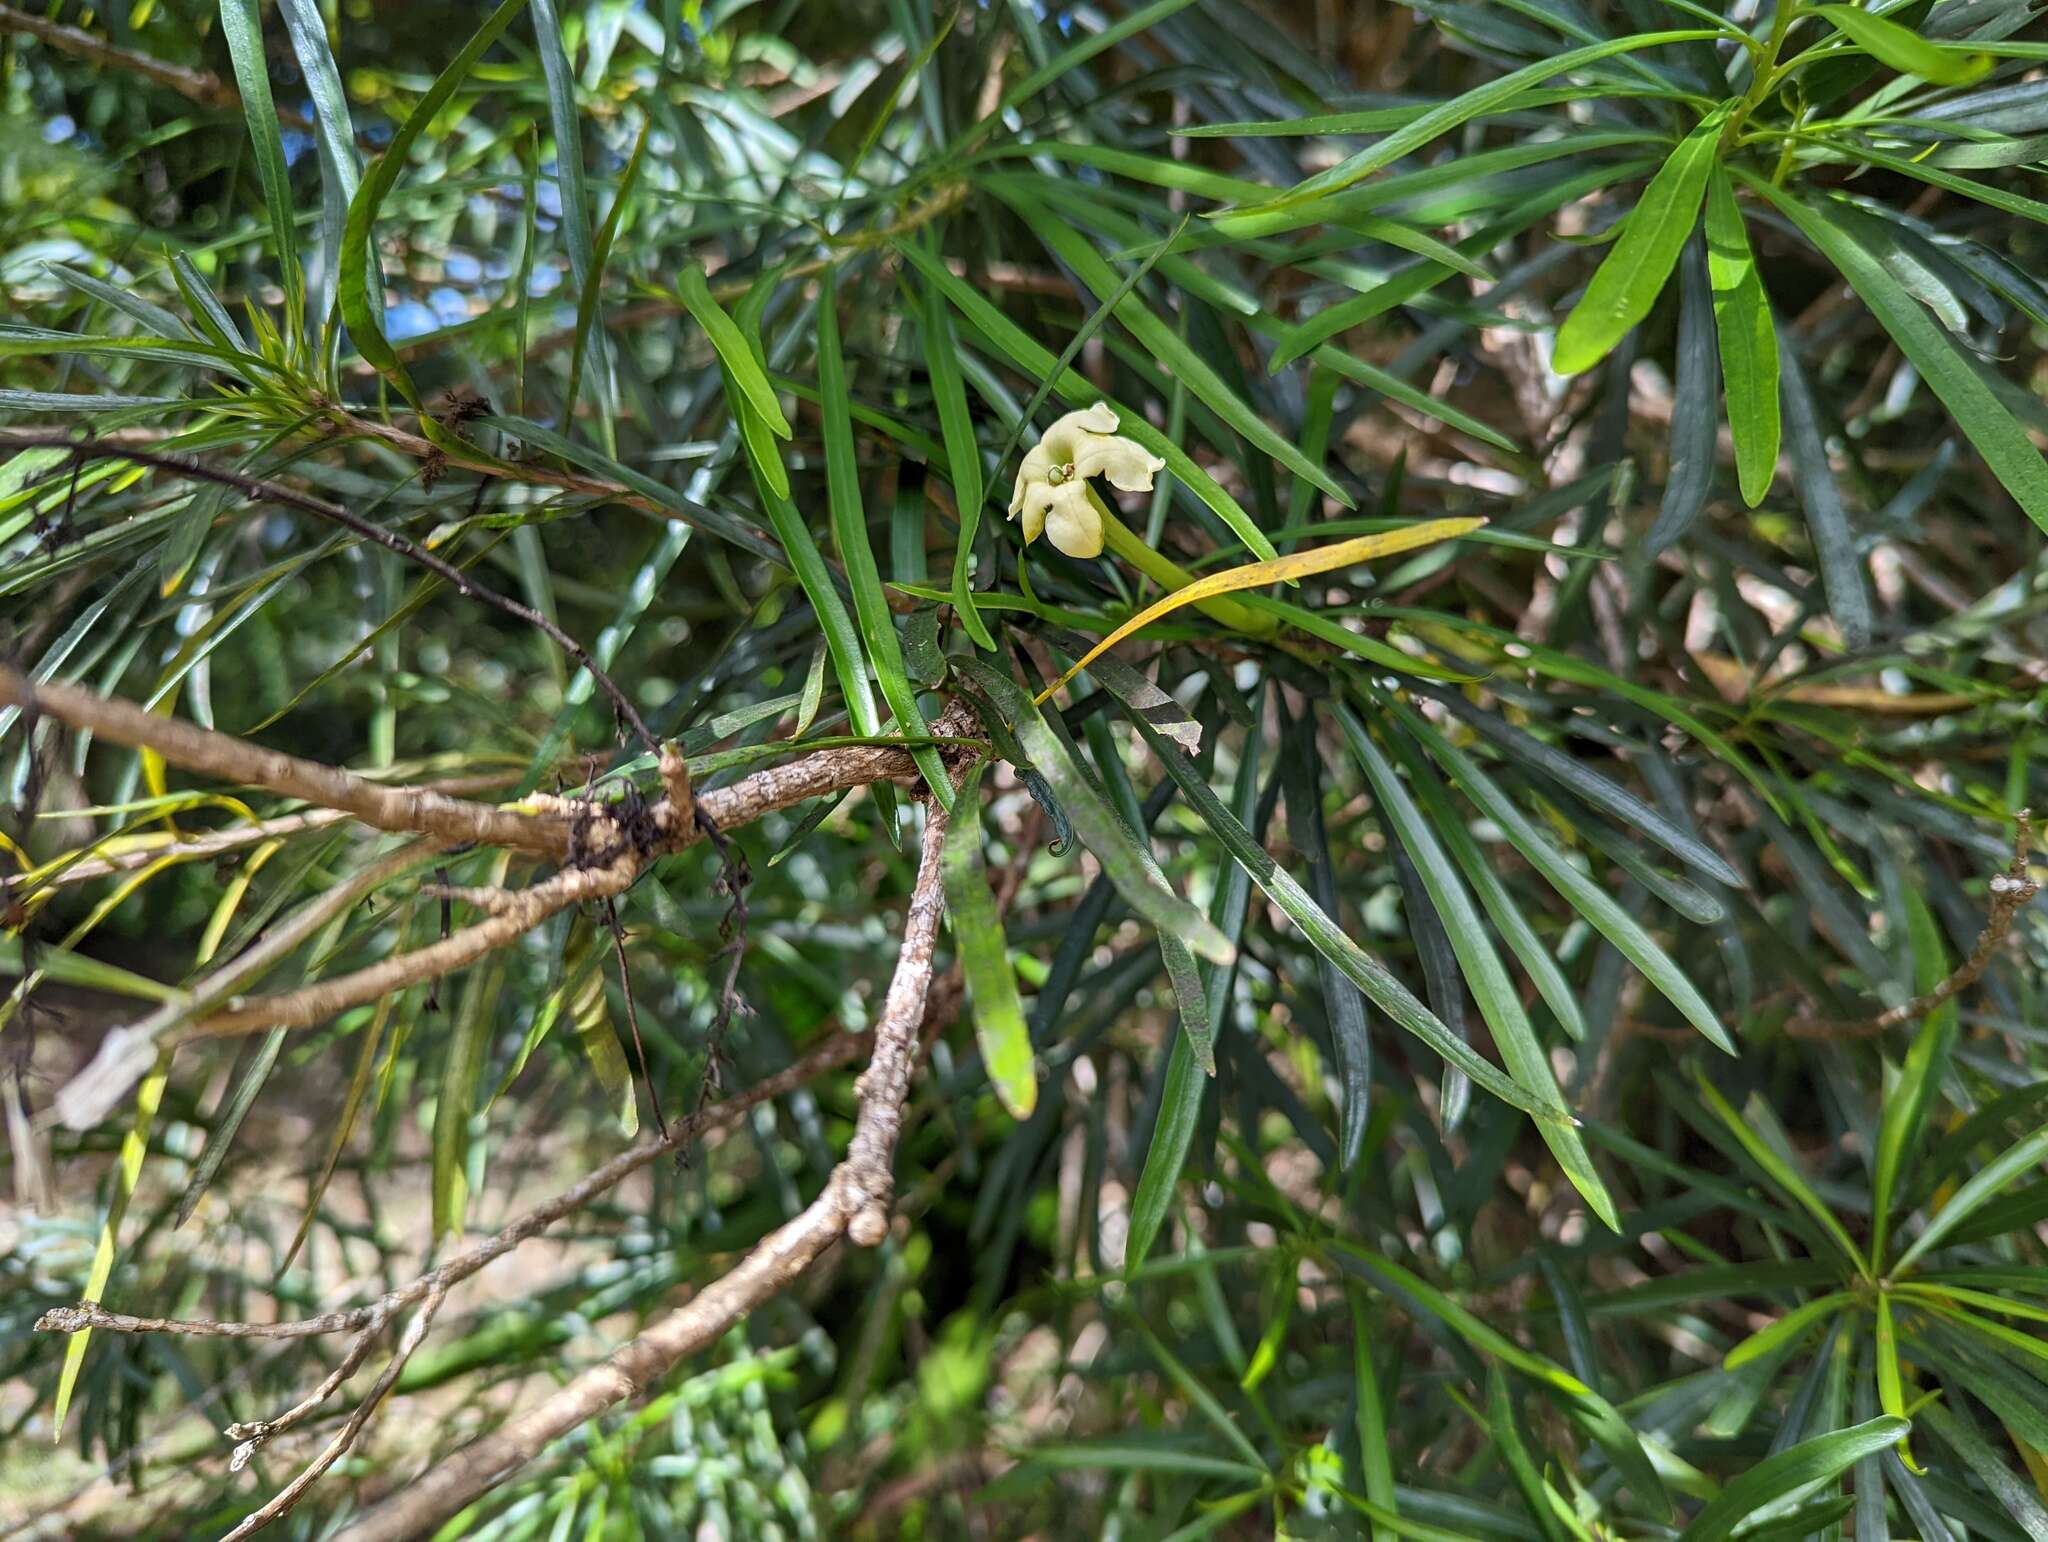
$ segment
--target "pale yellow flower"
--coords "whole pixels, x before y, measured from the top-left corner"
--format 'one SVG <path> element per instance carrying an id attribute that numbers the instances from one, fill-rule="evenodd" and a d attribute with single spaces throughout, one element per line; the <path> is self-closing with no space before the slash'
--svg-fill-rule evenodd
<path id="1" fill-rule="evenodd" d="M 1105 542 L 1102 521 L 1088 494 L 1088 479 L 1103 474 L 1120 491 L 1151 491 L 1154 475 L 1166 465 L 1134 441 L 1116 434 L 1120 419 L 1106 402 L 1059 418 L 1022 460 L 1008 511 L 1012 518 L 1022 514 L 1022 528 L 1027 545 L 1044 532 L 1059 551 L 1076 558 L 1092 558 L 1100 553 Z"/>

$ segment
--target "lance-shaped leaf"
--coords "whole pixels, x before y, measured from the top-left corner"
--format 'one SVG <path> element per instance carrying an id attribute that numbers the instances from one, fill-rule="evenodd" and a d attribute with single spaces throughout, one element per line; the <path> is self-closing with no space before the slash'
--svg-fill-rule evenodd
<path id="1" fill-rule="evenodd" d="M 1731 1055 L 1737 1051 L 1714 1012 L 1693 983 L 1635 917 L 1631 916 L 1607 891 L 1572 864 L 1564 852 L 1476 764 L 1415 713 L 1397 704 L 1394 709 L 1402 725 L 1421 743 L 1479 809 L 1498 826 L 1509 841 L 1585 919 L 1635 965 L 1708 1040 Z"/>
<path id="2" fill-rule="evenodd" d="M 1706 210 L 1708 261 L 1721 373 L 1725 383 L 1727 414 L 1735 451 L 1739 487 L 1747 506 L 1756 507 L 1768 493 L 1775 475 L 1781 436 L 1778 337 L 1758 268 L 1749 245 L 1744 223 L 1728 174 L 1717 166 L 1708 186 Z"/>
<path id="3" fill-rule="evenodd" d="M 1548 1107 L 1562 1112 L 1566 1108 L 1543 1046 L 1538 1039 L 1477 908 L 1458 876 L 1454 865 L 1388 759 L 1349 708 L 1339 706 L 1336 713 L 1352 753 L 1366 773 L 1382 815 L 1413 858 L 1430 903 L 1443 923 L 1460 971 L 1492 1033 L 1496 1049 L 1517 1083 Z M 1610 1229 L 1620 1231 L 1618 1212 L 1574 1124 L 1544 1121 L 1537 1128 L 1571 1182 Z"/>
<path id="4" fill-rule="evenodd" d="M 982 852 L 979 794 L 984 767 L 978 763 L 967 775 L 956 798 L 953 817 L 945 833 L 941 869 L 948 910 L 971 1007 L 977 1043 L 992 1084 L 1005 1109 L 1017 1120 L 1029 1118 L 1037 1103 L 1037 1083 L 1029 1032 L 995 899 L 988 882 Z"/>
<path id="5" fill-rule="evenodd" d="M 1920 303 L 1904 292 L 1879 262 L 1823 206 L 1798 198 L 1744 172 L 1743 180 L 1772 202 L 1837 268 L 1941 400 L 2011 496 L 2037 525 L 2048 531 L 2048 463 L 2027 432 L 1974 365 Z"/>
<path id="6" fill-rule="evenodd" d="M 1579 302 L 1558 332 L 1553 363 L 1558 373 L 1572 376 L 1604 360 L 1627 332 L 1645 318 L 1662 291 L 1696 221 L 1715 161 L 1728 109 L 1724 107 L 1706 116 L 1670 155 L 1651 181 Z"/>
<path id="7" fill-rule="evenodd" d="M 385 152 L 372 166 L 350 204 L 339 257 L 339 306 L 356 350 L 412 403 L 419 399 L 410 377 L 382 329 L 383 296 L 380 283 L 372 293 L 369 264 L 371 233 L 381 207 L 395 185 L 414 143 L 442 110 L 485 53 L 525 6 L 526 0 L 503 0 L 415 105 L 405 122 L 395 131 Z M 422 416 L 422 431 L 433 437 L 430 418 Z"/>
<path id="8" fill-rule="evenodd" d="M 1680 265 L 1680 310 L 1677 341 L 1677 369 L 1668 442 L 1669 469 L 1657 517 L 1645 539 L 1645 553 L 1653 556 L 1684 536 L 1706 505 L 1713 481 L 1718 439 L 1720 373 L 1708 255 L 1703 238 L 1696 236 L 1686 244 Z"/>
<path id="9" fill-rule="evenodd" d="M 1993 67 L 1991 56 L 1929 42 L 1905 26 L 1860 7 L 1846 4 L 1825 4 L 1812 7 L 1813 13 L 1829 21 L 1864 51 L 1894 69 L 1940 85 L 1961 85 L 1979 79 Z"/>
<path id="10" fill-rule="evenodd" d="M 1693 29 L 1638 34 L 1604 41 L 1541 60 L 1485 83 L 1435 107 L 1338 164 L 1303 181 L 1278 198 L 1246 209 L 1227 211 L 1215 217 L 1219 229 L 1233 235 L 1246 233 L 1240 226 L 1264 211 L 1279 211 L 1351 185 L 1396 162 L 1458 126 L 1496 110 L 1549 79 L 1620 54 L 1663 45 L 1715 39 L 1719 32 Z"/>
<path id="11" fill-rule="evenodd" d="M 1725 1486 L 1681 1534 L 1680 1542 L 1724 1542 L 1742 1521 L 1798 1490 L 1832 1479 L 1863 1458 L 1877 1454 L 1904 1436 L 1911 1426 L 1903 1419 L 1886 1416 L 1821 1436 L 1764 1459 Z"/>
<path id="12" fill-rule="evenodd" d="M 1232 856 L 1317 949 L 1327 957 L 1399 1026 L 1422 1040 L 1445 1061 L 1495 1097 L 1542 1119 L 1571 1123 L 1571 1116 L 1554 1100 L 1545 1100 L 1522 1088 L 1456 1036 L 1378 960 L 1360 948 L 1254 838 L 1244 824 L 1227 809 L 1192 762 L 1135 715 L 1131 719 L 1197 813 Z"/>
<path id="13" fill-rule="evenodd" d="M 1218 928 L 1189 901 L 1150 879 L 1132 837 L 1075 760 L 1065 742 L 1048 727 L 1029 696 L 1005 673 L 978 659 L 955 660 L 955 668 L 990 699 L 1004 716 L 1033 767 L 1049 781 L 1077 835 L 1096 857 L 1118 891 L 1136 911 L 1161 929 L 1174 931 L 1196 952 L 1219 963 L 1231 961 L 1235 950 Z"/>
<path id="14" fill-rule="evenodd" d="M 1361 536 L 1208 575 L 1172 592 L 1118 626 L 1036 697 L 1042 704 L 1092 662 L 1127 637 L 1188 604 L 1248 588 L 1257 588 L 1455 539 L 1485 525 L 1483 518 L 1459 518 L 1424 521 L 1408 528 Z"/>
<path id="15" fill-rule="evenodd" d="M 884 592 L 867 527 L 860 485 L 834 289 L 829 273 L 824 278 L 818 312 L 818 363 L 829 510 L 835 543 L 851 590 L 867 658 L 901 735 L 922 734 L 925 723 L 905 669 L 900 638 Z M 924 748 L 912 753 L 933 795 L 942 806 L 951 808 L 952 782 L 935 750 Z"/>

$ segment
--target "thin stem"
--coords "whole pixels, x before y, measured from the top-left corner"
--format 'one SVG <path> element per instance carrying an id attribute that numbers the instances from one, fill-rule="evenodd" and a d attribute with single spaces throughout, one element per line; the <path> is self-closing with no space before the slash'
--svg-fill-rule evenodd
<path id="1" fill-rule="evenodd" d="M 1734 144 L 1744 122 L 1776 84 L 1778 60 L 1791 27 L 1799 15 L 1797 0 L 1781 0 L 1774 14 L 1772 25 L 1762 56 L 1755 61 L 1751 85 L 1730 116 L 1722 134 L 1721 145 L 1724 150 Z"/>

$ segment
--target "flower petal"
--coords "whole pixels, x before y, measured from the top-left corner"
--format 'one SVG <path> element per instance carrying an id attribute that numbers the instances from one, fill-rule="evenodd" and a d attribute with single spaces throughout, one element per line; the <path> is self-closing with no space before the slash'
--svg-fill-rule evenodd
<path id="1" fill-rule="evenodd" d="M 1025 454 L 1013 488 L 1013 495 L 1008 512 L 1014 517 L 1021 509 L 1027 496 L 1027 489 L 1032 484 L 1046 481 L 1055 461 L 1042 441 Z"/>
<path id="2" fill-rule="evenodd" d="M 1077 474 L 1083 478 L 1105 474 L 1119 490 L 1131 492 L 1152 490 L 1154 474 L 1165 467 L 1164 460 L 1152 455 L 1133 441 L 1120 437 L 1095 437 L 1085 446 L 1075 462 Z"/>
<path id="3" fill-rule="evenodd" d="M 1052 491 L 1045 483 L 1034 483 L 1023 496 L 1021 528 L 1025 543 L 1029 545 L 1039 537 L 1045 525 L 1047 512 L 1052 505 Z"/>
<path id="4" fill-rule="evenodd" d="M 1045 452 L 1047 465 L 1075 462 L 1093 436 L 1114 433 L 1118 425 L 1117 415 L 1105 402 L 1092 407 L 1064 414 L 1046 431 L 1036 450 Z"/>
<path id="5" fill-rule="evenodd" d="M 1104 543 L 1103 523 L 1089 498 L 1087 483 L 1079 479 L 1051 490 L 1046 502 L 1049 506 L 1044 518 L 1044 528 L 1055 547 L 1070 557 L 1091 559 L 1101 553 Z"/>

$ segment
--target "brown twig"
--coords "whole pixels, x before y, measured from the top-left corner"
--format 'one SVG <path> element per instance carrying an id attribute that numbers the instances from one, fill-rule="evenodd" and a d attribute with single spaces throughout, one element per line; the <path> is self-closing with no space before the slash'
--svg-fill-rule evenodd
<path id="1" fill-rule="evenodd" d="M 445 1299 L 446 1291 L 438 1289 L 430 1293 L 408 1325 L 389 1363 L 335 1437 L 287 1486 L 227 1534 L 222 1542 L 239 1542 L 292 1510 L 306 1492 L 350 1447 L 396 1383 Z"/>
<path id="2" fill-rule="evenodd" d="M 747 1089 L 673 1126 L 665 1137 L 645 1141 L 621 1153 L 553 1197 L 518 1217 L 481 1243 L 410 1282 L 361 1307 L 276 1323 L 147 1318 L 113 1313 L 91 1303 L 50 1309 L 35 1323 L 38 1331 L 70 1333 L 91 1329 L 120 1333 L 263 1339 L 311 1337 L 362 1330 L 383 1323 L 436 1288 L 452 1288 L 565 1217 L 577 1211 L 659 1157 L 710 1132 L 733 1125 L 756 1106 L 800 1088 L 826 1072 L 852 1061 L 871 1042 L 871 1032 L 840 1032 L 829 1036 L 796 1060 Z"/>
<path id="3" fill-rule="evenodd" d="M 678 1124 L 663 1137 L 631 1148 L 457 1257 L 363 1307 L 278 1323 L 264 1323 L 146 1318 L 109 1312 L 93 1303 L 53 1309 L 37 1320 L 38 1331 L 71 1333 L 93 1328 L 108 1332 L 280 1340 L 354 1331 L 358 1336 L 340 1362 L 310 1395 L 274 1419 L 228 1426 L 227 1435 L 240 1442 L 232 1462 L 237 1471 L 260 1446 L 301 1422 L 359 1369 L 375 1339 L 395 1316 L 413 1303 L 441 1298 L 460 1283 L 589 1203 L 643 1167 L 711 1131 L 736 1124 L 756 1106 L 793 1091 L 854 1058 L 875 1040 L 875 1034 L 841 1032 L 831 1036 L 794 1062 L 750 1088 Z M 954 1017 L 963 998 L 956 978 L 951 975 L 933 983 L 920 1005 L 924 1033 L 913 1036 L 924 1045 Z M 290 1492 L 294 1504 L 307 1485 L 296 1482 Z M 363 1426 L 352 1418 L 351 1442 Z"/>
<path id="4" fill-rule="evenodd" d="M 349 772 L 273 752 L 230 735 L 196 727 L 72 685 L 33 685 L 17 672 L 0 664 L 0 704 L 32 699 L 37 712 L 113 742 L 153 750 L 183 769 L 314 803 L 377 828 L 427 835 L 456 844 L 468 841 L 566 858 L 572 820 L 587 804 L 569 799 L 534 797 L 522 813 L 469 802 L 432 787 L 390 787 Z M 916 766 L 908 751 L 888 746 L 856 746 L 814 751 L 692 798 L 680 816 L 669 797 L 648 811 L 667 851 L 681 849 L 703 837 L 693 815 L 700 807 L 721 830 L 742 825 L 784 807 L 858 786 L 916 777 Z M 195 840 L 193 856 L 263 837 L 249 830 Z M 974 728 L 971 716 L 956 715 L 933 724 L 933 735 L 943 737 Z M 141 864 L 125 857 L 111 860 L 110 871 Z M 686 767 L 678 785 L 688 788 Z"/>
<path id="5" fill-rule="evenodd" d="M 352 817 L 343 810 L 319 808 L 181 838 L 170 837 L 112 855 L 84 858 L 33 881 L 35 889 L 75 884 L 160 863 L 178 863 L 219 858 L 250 845 L 332 826 Z M 515 773 L 493 773 L 439 780 L 422 786 L 424 791 L 458 797 L 502 787 L 518 780 Z M 28 874 L 0 875 L 0 894 L 32 884 Z"/>
<path id="6" fill-rule="evenodd" d="M 630 886 L 643 868 L 642 855 L 627 848 L 600 866 L 568 868 L 511 896 L 502 910 L 445 938 L 354 971 L 276 995 L 230 1000 L 223 1009 L 195 1019 L 170 1035 L 173 1042 L 241 1035 L 277 1027 L 300 1028 L 323 1022 L 348 1009 L 467 967 L 488 953 L 512 943 L 555 914 L 579 904 L 613 898 Z"/>
<path id="7" fill-rule="evenodd" d="M 559 818 L 507 811 L 422 788 L 385 786 L 343 770 L 274 751 L 66 683 L 34 684 L 14 669 L 0 663 L 0 702 L 40 713 L 114 743 L 153 750 L 173 765 L 227 782 L 264 787 L 268 791 L 338 811 L 378 830 L 423 834 L 453 844 L 472 842 L 559 857 L 567 850 L 568 824 Z"/>
<path id="8" fill-rule="evenodd" d="M 1789 1037 L 1833 1040 L 1871 1038 L 1930 1014 L 1976 981 L 1994 959 L 2021 909 L 2033 900 L 2040 886 L 2027 873 L 2032 842 L 2030 812 L 2024 809 L 2017 814 L 2014 853 L 2008 868 L 1990 878 L 1988 919 L 1968 958 L 1934 989 L 1867 1019 L 1830 1020 L 1801 1017 L 1788 1022 L 1784 1030 Z"/>
<path id="9" fill-rule="evenodd" d="M 810 797 L 915 771 L 907 753 L 880 746 L 820 751 L 691 799 L 684 811 L 667 795 L 650 807 L 630 800 L 615 806 L 543 794 L 528 800 L 529 813 L 515 813 L 407 788 L 387 788 L 333 768 L 279 754 L 68 685 L 35 686 L 0 666 L 0 700 L 12 701 L 123 743 L 155 749 L 173 763 L 340 808 L 379 828 L 426 832 L 427 839 L 346 880 L 220 971 L 139 1023 L 110 1031 L 91 1062 L 56 1095 L 55 1116 L 72 1129 L 88 1128 L 102 1120 L 148 1069 L 165 1042 L 316 1024 L 341 1011 L 466 966 L 570 906 L 622 894 L 655 857 L 707 837 L 720 846 L 733 907 L 721 931 L 731 948 L 743 924 L 744 866 L 721 829 Z M 231 993 L 304 940 L 309 917 L 329 917 L 396 872 L 441 848 L 467 840 L 542 852 L 566 864 L 553 876 L 509 896 L 488 918 L 420 949 L 280 995 L 234 1000 Z M 969 708 L 956 702 L 935 726 L 942 738 L 975 725 Z M 664 780 L 688 789 L 671 762 Z"/>
<path id="10" fill-rule="evenodd" d="M 142 76 L 204 106 L 237 110 L 243 103 L 238 90 L 211 72 L 175 65 L 137 51 L 123 48 L 76 28 L 25 12 L 10 5 L 0 4 L 0 30 L 25 33 L 59 50 L 106 67 Z M 280 119 L 295 126 L 304 126 L 301 118 L 281 110 Z"/>
<path id="11" fill-rule="evenodd" d="M 56 1119 L 74 1129 L 88 1129 L 102 1122 L 156 1060 L 163 1036 L 228 999 L 241 984 L 253 979 L 295 950 L 326 924 L 376 888 L 413 866 L 430 859 L 442 846 L 430 840 L 408 842 L 299 908 L 288 920 L 270 929 L 258 942 L 184 994 L 135 1024 L 115 1027 L 105 1035 L 92 1060 L 58 1091 L 53 1105 Z"/>
<path id="12" fill-rule="evenodd" d="M 615 1405 L 640 1394 L 687 1356 L 713 1341 L 760 1304 L 789 1287 L 842 1237 L 872 1247 L 886 1234 L 888 1208 L 893 1189 L 893 1161 L 932 979 L 938 922 L 943 903 L 938 864 L 947 815 L 931 806 L 901 950 L 878 1022 L 870 1064 L 857 1085 L 860 1106 L 848 1152 L 809 1208 L 759 1242 L 732 1270 L 547 1399 L 439 1464 L 341 1532 L 343 1542 L 393 1542 L 422 1534 L 532 1460 L 548 1444 Z"/>

